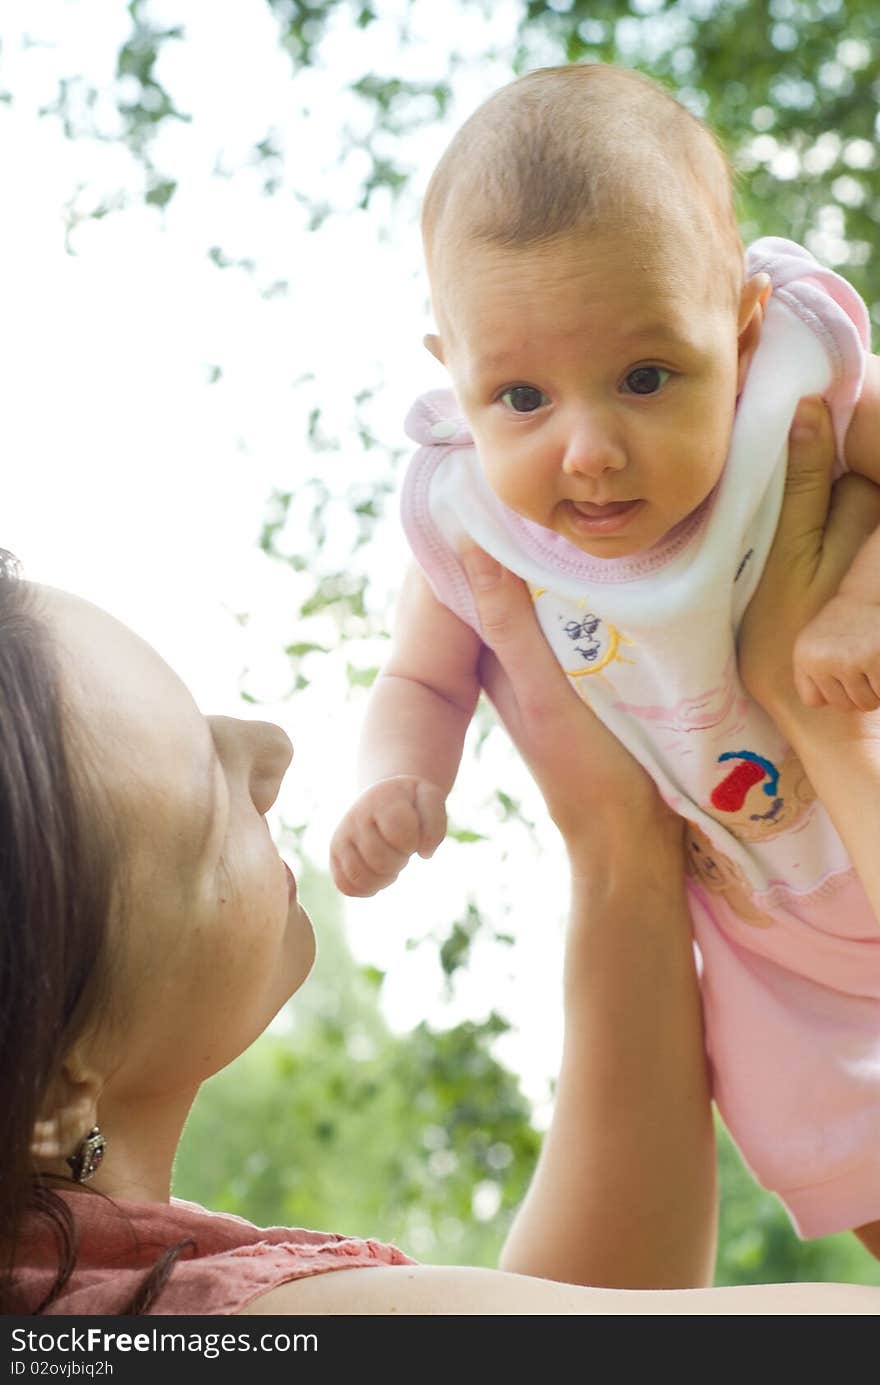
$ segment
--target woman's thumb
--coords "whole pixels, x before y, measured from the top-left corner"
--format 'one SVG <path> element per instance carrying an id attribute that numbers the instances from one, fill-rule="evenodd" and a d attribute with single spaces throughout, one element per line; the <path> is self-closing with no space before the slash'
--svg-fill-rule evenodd
<path id="1" fill-rule="evenodd" d="M 834 456 L 834 443 L 829 413 L 823 400 L 817 396 L 800 400 L 789 435 L 789 451 L 783 505 L 777 532 L 777 542 L 789 537 L 796 540 L 824 529 L 829 506 Z"/>
<path id="2" fill-rule="evenodd" d="M 858 560 L 858 555 L 862 547 L 880 525 L 880 487 L 863 476 L 849 473 L 834 484 L 824 541 L 824 559 L 826 565 L 840 580 Z"/>

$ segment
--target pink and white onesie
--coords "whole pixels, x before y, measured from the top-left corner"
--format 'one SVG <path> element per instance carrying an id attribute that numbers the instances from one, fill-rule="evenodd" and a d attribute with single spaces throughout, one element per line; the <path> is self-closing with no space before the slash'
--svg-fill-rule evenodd
<path id="1" fill-rule="evenodd" d="M 768 237 L 747 251 L 747 273 L 768 272 L 773 285 L 761 335 L 738 406 L 725 470 L 710 498 L 651 549 L 627 558 L 599 560 L 507 508 L 488 487 L 466 423 L 451 392 L 439 391 L 420 399 L 407 418 L 407 431 L 420 444 L 403 484 L 402 515 L 409 542 L 438 599 L 479 632 L 476 608 L 455 548 L 464 531 L 529 584 L 542 629 L 572 685 L 654 778 L 666 800 L 687 820 L 688 888 L 702 975 L 707 1042 L 718 1109 L 757 1179 L 783 1200 L 801 1236 L 819 1236 L 880 1219 L 880 929 L 836 832 L 790 747 L 739 681 L 734 647 L 739 623 L 759 580 L 774 535 L 783 493 L 789 428 L 800 397 L 822 393 L 830 405 L 839 452 L 862 382 L 869 331 L 865 306 L 851 287 L 792 242 Z"/>

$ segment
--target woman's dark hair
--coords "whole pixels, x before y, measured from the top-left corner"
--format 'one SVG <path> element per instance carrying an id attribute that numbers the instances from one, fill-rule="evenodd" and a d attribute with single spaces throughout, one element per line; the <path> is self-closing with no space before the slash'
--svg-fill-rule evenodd
<path id="1" fill-rule="evenodd" d="M 41 1313 L 62 1293 L 76 1261 L 76 1229 L 70 1207 L 36 1171 L 30 1148 L 34 1125 L 50 1085 L 70 1047 L 94 1012 L 103 981 L 116 884 L 111 835 L 94 784 L 86 783 L 85 754 L 71 755 L 65 729 L 58 661 L 48 626 L 39 609 L 39 595 L 21 579 L 16 559 L 0 549 L 0 1148 L 3 1162 L 0 1183 L 0 1313 Z M 14 1265 L 24 1218 L 43 1218 L 58 1247 L 58 1271 L 42 1303 L 24 1305 L 16 1289 Z M 166 1254 L 119 1312 L 146 1311 L 173 1266 Z"/>

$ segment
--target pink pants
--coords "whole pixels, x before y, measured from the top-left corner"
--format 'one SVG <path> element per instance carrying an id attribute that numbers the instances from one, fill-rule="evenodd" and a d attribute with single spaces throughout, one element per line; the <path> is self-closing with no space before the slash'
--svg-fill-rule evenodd
<path id="1" fill-rule="evenodd" d="M 838 877 L 828 889 L 808 897 L 794 897 L 772 910 L 773 925 L 762 929 L 739 918 L 722 897 L 697 884 L 690 887 L 696 941 L 701 955 L 704 1013 L 715 1100 L 726 1125 L 758 1182 L 781 1197 L 801 1237 L 816 1237 L 880 1220 L 880 928 L 854 875 Z"/>

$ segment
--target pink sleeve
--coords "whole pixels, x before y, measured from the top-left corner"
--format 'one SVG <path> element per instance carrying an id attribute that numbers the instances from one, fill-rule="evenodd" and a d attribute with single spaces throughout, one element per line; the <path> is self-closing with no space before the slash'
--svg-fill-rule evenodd
<path id="1" fill-rule="evenodd" d="M 749 276 L 763 272 L 770 276 L 773 294 L 811 328 L 822 341 L 832 362 L 834 377 L 825 397 L 832 414 L 838 461 L 844 465 L 844 439 L 862 388 L 865 366 L 865 354 L 870 348 L 870 322 L 867 308 L 856 290 L 837 273 L 820 265 L 808 251 L 794 242 L 778 237 L 765 237 L 754 243 L 746 252 L 746 272 Z"/>
<path id="2" fill-rule="evenodd" d="M 480 635 L 481 631 L 477 610 L 466 574 L 457 556 L 435 522 L 429 500 L 431 484 L 435 471 L 452 450 L 473 446 L 472 436 L 452 390 L 434 390 L 416 400 L 407 415 L 404 426 L 408 436 L 419 445 L 407 469 L 401 494 L 400 511 L 402 525 L 414 556 L 427 578 L 438 600 Z"/>

